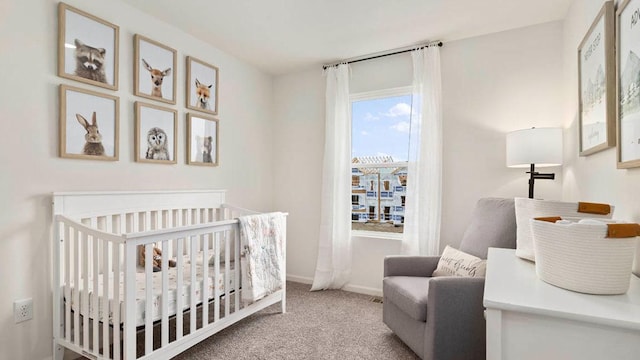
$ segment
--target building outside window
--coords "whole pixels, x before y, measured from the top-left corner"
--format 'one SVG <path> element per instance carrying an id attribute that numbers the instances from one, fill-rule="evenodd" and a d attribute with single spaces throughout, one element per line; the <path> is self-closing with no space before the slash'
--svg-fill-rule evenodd
<path id="1" fill-rule="evenodd" d="M 411 110 L 411 87 L 403 88 L 356 94 L 351 95 L 352 147 L 352 229 L 356 235 L 366 232 L 403 233 L 407 172 L 407 167 Z"/>

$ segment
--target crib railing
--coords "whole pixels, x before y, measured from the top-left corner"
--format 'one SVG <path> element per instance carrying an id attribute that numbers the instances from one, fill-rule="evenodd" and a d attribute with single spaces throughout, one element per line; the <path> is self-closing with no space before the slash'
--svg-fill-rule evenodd
<path id="1" fill-rule="evenodd" d="M 209 325 L 218 323 L 221 329 L 232 323 L 233 314 L 242 310 L 243 305 L 240 301 L 240 246 L 237 220 L 231 219 L 240 208 L 169 209 L 131 212 L 111 215 L 86 217 L 75 220 L 58 214 L 54 219 L 54 235 L 58 236 L 59 246 L 54 253 L 56 268 L 54 272 L 54 307 L 60 310 L 54 312 L 54 324 L 60 324 L 53 336 L 70 349 L 94 359 L 136 359 L 137 353 L 144 359 L 152 356 L 155 350 L 164 348 L 168 343 L 182 343 L 186 334 L 194 335 Z M 145 284 L 144 325 L 136 327 L 136 276 L 143 276 Z M 176 259 L 175 314 L 170 313 L 169 259 Z M 160 286 L 153 284 L 153 247 L 161 249 Z M 160 320 L 153 320 L 154 299 L 159 299 Z M 208 263 L 213 256 L 214 272 L 212 278 L 216 283 L 210 284 Z M 139 268 L 139 246 L 144 247 L 144 268 Z M 138 335 L 144 335 L 144 345 L 138 345 Z M 189 285 L 189 294 L 181 294 L 185 285 Z M 197 270 L 198 261 L 202 261 L 201 274 Z M 217 284 L 224 274 L 222 290 Z M 209 296 L 209 286 L 213 284 L 213 297 Z M 159 330 L 159 340 L 154 332 L 154 324 Z M 188 269 L 191 277 L 184 279 L 184 273 Z M 199 290 L 199 276 L 203 281 Z M 176 326 L 169 326 L 172 318 Z"/>

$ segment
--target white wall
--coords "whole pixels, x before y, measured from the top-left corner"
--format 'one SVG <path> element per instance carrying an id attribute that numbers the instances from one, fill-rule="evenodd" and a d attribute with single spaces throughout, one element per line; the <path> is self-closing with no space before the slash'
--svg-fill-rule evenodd
<path id="1" fill-rule="evenodd" d="M 565 148 L 563 174 L 563 199 L 570 201 L 589 201 L 609 203 L 616 206 L 614 218 L 636 222 L 640 222 L 640 168 L 624 169 L 616 169 L 616 151 L 614 147 L 586 157 L 579 157 L 578 152 L 578 88 L 577 49 L 579 45 L 601 8 L 605 0 L 575 0 L 569 10 L 564 22 L 563 40 L 564 76 L 564 99 L 565 106 L 563 119 L 567 128 L 565 132 Z M 634 272 L 640 276 L 640 246 L 636 254 Z M 616 1 L 617 5 L 622 2 Z"/>
<path id="2" fill-rule="evenodd" d="M 443 211 L 441 248 L 448 244 L 457 246 L 469 220 L 470 214 L 477 199 L 487 196 L 527 196 L 527 176 L 523 170 L 505 168 L 505 134 L 510 131 L 530 127 L 559 126 L 562 122 L 562 22 L 556 22 L 447 43 L 441 50 L 443 89 L 444 140 Z M 324 80 L 319 67 L 276 78 L 274 87 L 275 121 L 275 206 L 291 212 L 288 233 L 288 272 L 291 278 L 301 280 L 313 278 L 315 270 L 319 224 L 320 194 L 324 133 Z M 351 89 L 353 93 L 410 85 L 412 68 L 410 54 L 405 54 L 352 64 Z M 374 292 L 381 290 L 382 262 L 385 255 L 399 253 L 400 244 L 398 240 L 355 238 L 353 246 L 353 270 L 350 289 Z M 561 199 L 562 173 L 556 168 L 557 181 L 537 181 L 536 198 Z"/>
<path id="3" fill-rule="evenodd" d="M 57 0 L 3 0 L 0 4 L 0 41 L 3 51 L 0 61 L 0 71 L 3 85 L 0 89 L 1 132 L 3 136 L 0 154 L 0 205 L 0 255 L 0 359 L 45 359 L 52 355 L 51 265 L 50 216 L 50 194 L 54 191 L 219 188 L 228 188 L 228 200 L 241 206 L 264 210 L 271 210 L 273 181 L 272 172 L 272 77 L 118 0 L 100 1 L 65 0 L 70 4 L 120 26 L 120 90 L 115 92 L 56 77 L 57 45 Z M 133 36 L 137 32 L 178 50 L 177 105 L 170 107 L 178 110 L 178 165 L 139 164 L 133 161 L 134 101 L 151 102 L 133 95 Z M 120 132 L 120 162 L 111 162 L 64 159 L 58 158 L 58 86 L 62 83 L 119 96 L 121 101 Z M 185 55 L 191 55 L 220 67 L 220 167 L 212 168 L 185 165 L 186 128 L 185 91 Z M 13 300 L 32 297 L 34 304 L 34 320 L 14 325 Z"/>

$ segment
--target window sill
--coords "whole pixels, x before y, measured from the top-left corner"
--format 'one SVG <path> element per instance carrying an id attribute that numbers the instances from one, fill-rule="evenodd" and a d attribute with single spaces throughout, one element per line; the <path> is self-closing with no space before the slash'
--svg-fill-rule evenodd
<path id="1" fill-rule="evenodd" d="M 383 239 L 397 241 L 402 241 L 403 237 L 403 233 L 395 233 L 383 232 L 373 231 L 353 230 L 351 233 L 352 238 L 355 237 L 368 238 Z"/>

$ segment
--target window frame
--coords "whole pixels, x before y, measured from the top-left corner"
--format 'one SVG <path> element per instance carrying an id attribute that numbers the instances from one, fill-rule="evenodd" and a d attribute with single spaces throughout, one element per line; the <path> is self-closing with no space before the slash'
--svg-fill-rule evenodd
<path id="1" fill-rule="evenodd" d="M 399 87 L 377 90 L 349 94 L 349 113 L 351 125 L 353 128 L 353 120 L 352 116 L 353 112 L 352 106 L 353 102 L 360 101 L 381 99 L 391 97 L 413 95 L 413 86 L 406 86 L 402 87 Z M 351 237 L 383 239 L 400 241 L 403 239 L 404 233 L 398 233 L 378 231 L 352 230 L 351 231 Z M 408 167 L 408 161 L 397 162 L 380 164 L 369 164 L 373 167 Z M 352 152 L 349 155 L 350 162 L 352 158 Z M 353 141 L 353 135 L 350 140 Z M 368 164 L 363 167 L 368 167 Z"/>

